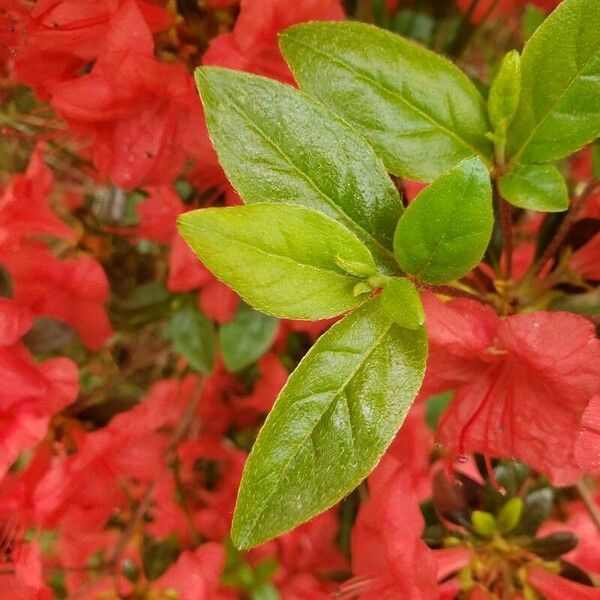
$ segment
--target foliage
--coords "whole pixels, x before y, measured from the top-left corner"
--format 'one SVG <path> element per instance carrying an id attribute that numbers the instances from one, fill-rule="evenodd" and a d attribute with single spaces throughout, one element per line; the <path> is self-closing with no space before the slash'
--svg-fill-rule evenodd
<path id="1" fill-rule="evenodd" d="M 0 396 L 0 541 L 2 598 L 177 598 L 181 600 L 284 599 L 511 599 L 600 598 L 597 538 L 600 522 L 600 341 L 598 337 L 600 257 L 600 0 L 457 0 L 452 2 L 376 0 L 212 0 L 76 2 L 69 0 L 9 0 L 0 4 L 0 370 L 4 383 Z"/>

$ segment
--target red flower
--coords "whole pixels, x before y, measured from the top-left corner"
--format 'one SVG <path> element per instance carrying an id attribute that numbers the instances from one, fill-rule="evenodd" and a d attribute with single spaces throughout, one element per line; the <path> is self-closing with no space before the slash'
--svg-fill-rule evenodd
<path id="1" fill-rule="evenodd" d="M 445 304 L 428 295 L 425 300 L 430 344 L 430 353 L 424 393 L 449 389 L 455 389 L 455 396 L 442 418 L 439 430 L 439 438 L 454 453 L 479 452 L 492 456 L 515 457 L 549 476 L 558 484 L 572 483 L 581 474 L 574 457 L 574 445 L 585 409 L 600 387 L 600 373 L 596 367 L 600 358 L 600 340 L 596 339 L 593 325 L 581 316 L 560 312 L 544 312 L 515 315 L 501 321 L 491 309 L 469 300 L 458 300 Z"/>
<path id="2" fill-rule="evenodd" d="M 168 436 L 163 430 L 174 427 L 191 393 L 190 385 L 196 383 L 196 378 L 191 377 L 184 381 L 164 380 L 155 383 L 145 398 L 132 409 L 114 417 L 106 427 L 90 433 L 82 432 L 78 435 L 78 452 L 61 462 L 57 462 L 40 483 L 35 493 L 36 509 L 46 522 L 54 524 L 65 519 L 81 529 L 93 529 L 104 526 L 109 516 L 116 508 L 127 503 L 119 482 L 130 480 L 139 485 L 159 477 L 165 469 L 165 451 L 168 444 Z"/>
<path id="3" fill-rule="evenodd" d="M 42 566 L 42 558 L 38 546 L 33 544 L 28 544 L 20 550 L 18 557 L 14 566 L 15 571 L 14 575 L 0 574 L 0 585 L 2 589 L 2 596 L 3 600 L 51 600 L 54 596 L 52 592 L 45 582 L 43 577 Z"/>
<path id="4" fill-rule="evenodd" d="M 126 0 L 37 0 L 27 18 L 20 23 L 23 39 L 14 65 L 14 74 L 17 79 L 35 89 L 40 96 L 47 98 L 63 81 L 76 77 L 86 64 L 97 59 L 106 48 L 107 38 L 112 18 L 117 14 Z M 139 0 L 135 0 L 140 12 L 151 31 L 159 31 L 169 26 L 171 20 L 169 14 L 158 6 Z"/>
<path id="5" fill-rule="evenodd" d="M 18 303 L 29 308 L 36 315 L 48 316 L 67 322 L 78 331 L 84 343 L 92 349 L 100 347 L 113 332 L 107 317 L 104 305 L 108 298 L 110 292 L 107 278 L 98 262 L 91 257 L 61 260 L 55 257 L 48 248 L 40 244 L 24 246 L 20 251 L 4 256 L 4 262 L 12 278 L 14 289 L 14 296 Z"/>
<path id="6" fill-rule="evenodd" d="M 600 394 L 593 397 L 585 410 L 581 422 L 581 428 L 575 446 L 575 455 L 578 465 L 584 470 L 589 471 L 600 467 Z"/>
<path id="7" fill-rule="evenodd" d="M 600 281 L 600 234 L 596 234 L 590 241 L 576 251 L 571 258 L 570 265 L 574 270 L 581 274 L 584 279 Z"/>
<path id="8" fill-rule="evenodd" d="M 495 18 L 501 15 L 512 14 L 519 14 L 518 11 L 528 4 L 532 4 L 545 11 L 549 12 L 558 6 L 561 0 L 501 0 L 494 8 L 494 0 L 484 0 L 477 3 L 476 8 L 471 16 L 472 23 L 479 23 L 485 18 Z M 458 0 L 458 7 L 462 12 L 466 12 L 473 2 L 470 0 Z"/>
<path id="9" fill-rule="evenodd" d="M 297 23 L 314 20 L 344 20 L 344 13 L 339 0 L 297 0 L 292 3 L 279 0 L 241 0 L 241 11 L 232 32 L 216 37 L 203 57 L 203 63 L 209 65 L 218 65 L 262 75 L 290 83 L 294 81 L 290 71 L 283 59 L 277 44 L 277 33 Z"/>
<path id="10" fill-rule="evenodd" d="M 596 575 L 600 574 L 600 547 L 598 543 L 598 528 L 592 519 L 588 510 L 581 501 L 561 502 L 561 513 L 566 515 L 566 519 L 562 521 L 554 520 L 546 521 L 538 532 L 538 536 L 542 537 L 559 532 L 567 531 L 575 534 L 578 540 L 577 546 L 571 551 L 561 556 L 561 559 L 576 565 L 585 571 Z M 600 497 L 597 493 L 593 500 L 598 510 L 600 510 Z"/>
<path id="11" fill-rule="evenodd" d="M 28 312 L 11 301 L 0 299 L 0 374 L 3 384 L 0 390 L 0 477 L 4 475 L 17 458 L 22 450 L 33 447 L 45 437 L 52 416 L 75 400 L 78 390 L 78 373 L 76 365 L 67 358 L 55 358 L 36 364 L 27 350 L 18 340 L 31 326 L 31 318 Z"/>
<path id="12" fill-rule="evenodd" d="M 56 216 L 50 209 L 48 205 L 48 198 L 54 183 L 54 179 L 51 171 L 44 162 L 43 155 L 43 144 L 38 144 L 31 156 L 29 164 L 25 173 L 15 175 L 9 185 L 0 198 L 0 260 L 3 251 L 18 247 L 24 240 L 32 236 L 45 234 L 70 240 L 75 238 L 75 232 Z"/>
<path id="13" fill-rule="evenodd" d="M 412 483 L 406 471 L 399 471 L 393 479 L 385 476 L 385 462 L 390 459 L 386 456 L 380 466 L 369 478 L 370 499 L 361 504 L 352 534 L 353 571 L 357 577 L 355 586 L 361 591 L 360 600 L 394 600 L 401 598 L 416 600 L 437 600 L 437 565 L 433 553 L 421 539 L 424 521 L 411 488 Z M 349 581 L 345 588 L 349 592 L 353 583 Z"/>
<path id="14" fill-rule="evenodd" d="M 198 259 L 176 230 L 176 217 L 185 211 L 184 205 L 172 188 L 165 186 L 150 189 L 150 194 L 146 200 L 137 207 L 140 223 L 137 232 L 141 237 L 165 244 L 170 244 L 168 287 L 172 292 L 185 292 L 200 288 L 198 302 L 201 311 L 218 323 L 223 323 L 233 319 L 239 303 L 239 298 L 235 292 L 215 278 Z"/>
<path id="15" fill-rule="evenodd" d="M 154 46 L 150 30 L 133 0 L 125 0 L 122 8 L 111 19 L 105 48 L 88 75 L 64 82 L 55 90 L 52 101 L 54 107 L 75 131 L 91 137 L 93 159 L 100 172 L 122 187 L 131 188 L 146 184 L 168 184 L 178 175 L 195 144 L 195 138 L 200 132 L 201 114 L 199 101 L 191 77 L 182 66 L 160 63 L 154 57 Z"/>
<path id="16" fill-rule="evenodd" d="M 568 580 L 553 573 L 541 567 L 533 566 L 527 567 L 527 579 L 529 584 L 540 594 L 547 600 L 600 600 L 600 589 L 590 587 Z"/>
<path id="17" fill-rule="evenodd" d="M 176 591 L 178 600 L 218 600 L 218 582 L 225 563 L 225 550 L 221 545 L 214 543 L 208 543 L 197 548 L 194 552 L 186 551 L 181 554 L 177 560 L 156 583 L 157 588 L 167 591 L 171 590 Z"/>

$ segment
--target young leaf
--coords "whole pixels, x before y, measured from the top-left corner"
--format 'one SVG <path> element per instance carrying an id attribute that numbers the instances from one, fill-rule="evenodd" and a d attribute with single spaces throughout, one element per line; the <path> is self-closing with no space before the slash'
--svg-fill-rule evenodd
<path id="1" fill-rule="evenodd" d="M 488 111 L 491 123 L 495 131 L 506 131 L 506 128 L 512 119 L 517 109 L 519 100 L 521 83 L 520 66 L 520 56 L 518 52 L 514 50 L 504 56 L 499 70 L 491 86 L 488 101 Z"/>
<path id="2" fill-rule="evenodd" d="M 380 298 L 374 298 L 328 330 L 310 350 L 290 377 L 260 433 L 246 464 L 242 480 L 232 527 L 232 539 L 238 548 L 250 548 L 294 527 L 328 508 L 347 494 L 372 470 L 400 427 L 419 388 L 424 373 L 426 354 L 426 335 L 423 327 L 416 330 L 401 328 L 385 316 L 380 305 Z"/>
<path id="3" fill-rule="evenodd" d="M 569 205 L 568 193 L 565 181 L 557 168 L 552 165 L 518 165 L 502 177 L 498 184 L 501 195 L 509 202 L 515 206 L 526 209 L 549 212 L 560 212 L 566 210 Z"/>
<path id="4" fill-rule="evenodd" d="M 451 281 L 463 275 L 476 266 L 481 259 L 490 239 L 493 223 L 492 194 L 489 173 L 480 159 L 471 157 L 440 177 L 421 192 L 409 206 L 399 221 L 394 240 L 395 253 L 401 268 L 427 282 L 436 284 Z"/>
<path id="5" fill-rule="evenodd" d="M 245 301 L 258 310 L 278 317 L 313 320 L 334 316 L 352 309 L 364 300 L 353 296 L 353 288 L 361 279 L 341 269 L 336 258 L 374 266 L 373 260 L 364 244 L 353 234 L 337 222 L 317 211 L 299 206 L 279 203 L 265 203 L 225 208 L 210 208 L 184 213 L 178 220 L 179 231 L 204 264 L 220 279 L 235 290 Z"/>
<path id="6" fill-rule="evenodd" d="M 524 48 L 521 61 L 522 75 L 522 86 L 520 104 L 508 132 L 508 149 L 513 158 L 513 162 L 541 162 L 557 160 L 574 152 L 600 135 L 600 21 L 600 0 L 564 0 L 536 31 Z"/>
<path id="7" fill-rule="evenodd" d="M 280 35 L 280 45 L 285 57 L 302 89 L 329 106 L 355 127 L 376 150 L 390 172 L 416 180 L 431 181 L 466 157 L 479 155 L 486 161 L 491 155 L 491 146 L 485 136 L 489 128 L 483 99 L 467 76 L 446 59 L 400 36 L 363 23 L 343 22 L 337 23 L 315 22 L 293 26 Z"/>
<path id="8" fill-rule="evenodd" d="M 167 333 L 172 339 L 176 350 L 185 358 L 193 368 L 200 372 L 207 374 L 211 372 L 213 367 L 216 336 L 214 324 L 201 312 L 191 304 L 187 304 L 174 314 L 169 323 Z"/>
<path id="9" fill-rule="evenodd" d="M 261 77 L 220 68 L 205 67 L 196 70 L 196 80 L 204 106 L 210 135 L 226 174 L 246 204 L 262 202 L 279 202 L 299 204 L 319 211 L 338 221 L 356 234 L 367 246 L 382 269 L 393 272 L 394 262 L 391 250 L 394 229 L 402 210 L 398 193 L 380 161 L 369 146 L 354 130 L 323 106 L 287 85 Z"/>
<path id="10" fill-rule="evenodd" d="M 221 327 L 219 334 L 221 349 L 226 367 L 229 371 L 234 373 L 240 371 L 258 360 L 270 347 L 277 333 L 278 321 L 272 317 L 256 311 L 246 304 L 241 302 L 234 319 Z"/>
<path id="11" fill-rule="evenodd" d="M 382 308 L 391 319 L 395 321 L 399 326 L 411 329 L 416 329 L 423 325 L 425 320 L 425 316 L 419 293 L 413 283 L 406 279 L 402 278 L 391 278 L 385 282 L 382 294 Z"/>

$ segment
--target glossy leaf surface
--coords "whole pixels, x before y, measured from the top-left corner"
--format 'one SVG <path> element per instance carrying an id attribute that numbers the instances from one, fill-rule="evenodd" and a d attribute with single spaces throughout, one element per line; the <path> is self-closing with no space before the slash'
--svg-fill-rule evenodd
<path id="1" fill-rule="evenodd" d="M 517 109 L 519 101 L 521 84 L 520 61 L 520 54 L 516 51 L 512 51 L 505 55 L 498 72 L 491 86 L 488 101 L 488 111 L 491 123 L 495 130 L 501 130 L 505 128 L 512 119 Z"/>
<path id="2" fill-rule="evenodd" d="M 469 156 L 480 155 L 487 160 L 491 155 L 491 143 L 484 137 L 489 128 L 483 99 L 467 76 L 445 58 L 395 34 L 361 23 L 335 23 L 315 22 L 292 27 L 280 35 L 280 46 L 301 88 L 330 107 L 355 127 L 376 150 L 390 172 L 416 180 L 430 181 Z"/>
<path id="3" fill-rule="evenodd" d="M 219 335 L 221 350 L 226 367 L 231 372 L 237 372 L 247 367 L 258 360 L 270 347 L 277 333 L 278 322 L 275 318 L 255 310 L 245 303 L 241 303 L 233 320 L 223 325 L 220 330 Z"/>
<path id="4" fill-rule="evenodd" d="M 451 281 L 463 275 L 476 266 L 481 259 L 490 239 L 493 223 L 492 194 L 489 174 L 484 164 L 477 157 L 466 160 L 440 177 L 421 192 L 409 206 L 401 218 L 396 231 L 394 245 L 398 262 L 403 270 L 427 282 L 436 284 Z"/>
<path id="5" fill-rule="evenodd" d="M 225 69 L 204 67 L 196 71 L 196 81 L 204 104 L 209 132 L 227 176 L 246 204 L 261 202 L 281 202 L 298 204 L 320 211 L 338 221 L 354 232 L 367 245 L 381 267 L 393 270 L 392 241 L 394 228 L 402 211 L 402 206 L 397 192 L 382 164 L 368 145 L 355 131 L 324 107 L 287 85 L 261 77 Z"/>
<path id="6" fill-rule="evenodd" d="M 600 0 L 564 0 L 536 31 L 525 46 L 521 59 L 522 81 L 521 99 L 518 110 L 509 130 L 508 148 L 515 162 L 543 162 L 559 159 L 572 153 L 600 135 Z"/>
<path id="7" fill-rule="evenodd" d="M 563 177 L 556 167 L 552 165 L 519 165 L 501 178 L 498 184 L 502 197 L 515 206 L 526 209 L 549 212 L 560 212 L 566 210 L 569 204 L 567 187 Z"/>
<path id="8" fill-rule="evenodd" d="M 353 288 L 361 279 L 340 268 L 336 256 L 351 262 L 374 266 L 372 257 L 359 239 L 337 222 L 317 211 L 294 205 L 265 203 L 225 208 L 211 208 L 187 212 L 179 218 L 179 231 L 204 264 L 220 279 L 235 290 L 248 304 L 263 312 L 284 318 L 308 319 L 312 320 L 334 316 L 353 308 L 363 301 L 353 296 Z"/>
<path id="9" fill-rule="evenodd" d="M 382 296 L 382 308 L 390 318 L 394 320 L 398 325 L 411 329 L 416 329 L 424 324 L 425 316 L 419 293 L 413 283 L 406 279 L 402 278 L 390 278 L 384 285 Z"/>
<path id="10" fill-rule="evenodd" d="M 375 298 L 336 324 L 317 341 L 288 380 L 265 423 L 246 463 L 232 528 L 232 539 L 240 549 L 254 546 L 290 529 L 331 506 L 352 490 L 374 467 L 401 425 L 421 383 L 426 360 L 426 337 L 424 329 L 411 330 L 399 327 L 382 312 L 379 298 Z"/>

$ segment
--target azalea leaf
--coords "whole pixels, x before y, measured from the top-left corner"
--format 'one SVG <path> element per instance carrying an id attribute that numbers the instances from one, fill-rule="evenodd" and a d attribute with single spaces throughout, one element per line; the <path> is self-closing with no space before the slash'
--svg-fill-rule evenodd
<path id="1" fill-rule="evenodd" d="M 399 221 L 394 240 L 395 253 L 402 269 L 430 283 L 436 284 L 451 281 L 465 274 L 479 263 L 490 239 L 493 223 L 492 196 L 489 174 L 481 159 L 473 158 L 464 161 L 440 177 L 421 192 L 409 206 Z"/>
<path id="2" fill-rule="evenodd" d="M 210 373 L 213 369 L 216 340 L 216 334 L 213 322 L 191 304 L 187 304 L 174 314 L 169 323 L 167 333 L 172 339 L 175 348 L 190 364 L 193 368 L 202 373 Z"/>
<path id="3" fill-rule="evenodd" d="M 521 64 L 522 74 L 522 86 L 520 104 L 508 133 L 508 148 L 514 162 L 543 162 L 556 160 L 571 154 L 600 135 L 600 20 L 600 0 L 564 0 L 536 31 L 524 48 Z"/>
<path id="4" fill-rule="evenodd" d="M 365 243 L 382 269 L 393 272 L 395 266 L 391 249 L 394 228 L 402 211 L 399 195 L 380 161 L 364 140 L 351 128 L 323 106 L 287 85 L 261 77 L 220 68 L 206 67 L 196 70 L 196 80 L 205 109 L 210 136 L 226 174 L 246 204 L 261 202 L 281 202 L 298 204 L 320 211 L 343 224 Z"/>
<path id="5" fill-rule="evenodd" d="M 371 300 L 328 330 L 309 351 L 287 382 L 257 439 L 245 467 L 233 522 L 232 537 L 239 549 L 255 546 L 292 528 L 331 506 L 351 491 L 371 471 L 399 429 L 419 388 L 424 373 L 426 354 L 426 336 L 423 326 L 414 331 L 400 327 L 384 315 L 378 297 Z"/>
<path id="6" fill-rule="evenodd" d="M 495 130 L 505 132 L 506 128 L 512 119 L 517 109 L 520 95 L 521 82 L 520 65 L 520 56 L 518 52 L 513 50 L 504 56 L 499 70 L 491 86 L 488 101 L 488 111 L 491 123 Z"/>
<path id="7" fill-rule="evenodd" d="M 233 320 L 223 325 L 220 330 L 219 335 L 221 349 L 226 367 L 231 372 L 238 372 L 255 362 L 266 352 L 273 342 L 277 332 L 278 320 L 253 309 L 245 303 L 241 303 Z"/>
<path id="8" fill-rule="evenodd" d="M 203 262 L 218 278 L 231 287 L 249 304 L 258 310 L 278 317 L 314 320 L 334 316 L 358 306 L 363 300 L 353 295 L 353 288 L 361 279 L 345 271 L 336 259 L 375 267 L 372 257 L 363 243 L 352 233 L 337 222 L 319 212 L 301 206 L 275 203 L 264 203 L 226 208 L 211 208 L 187 212 L 179 217 L 178 224 L 180 233 Z"/>
<path id="9" fill-rule="evenodd" d="M 518 165 L 499 180 L 498 187 L 501 194 L 506 200 L 515 206 L 526 209 L 549 212 L 560 212 L 566 210 L 569 205 L 568 190 L 563 177 L 556 167 L 552 165 Z"/>
<path id="10" fill-rule="evenodd" d="M 485 162 L 491 157 L 491 146 L 485 135 L 489 130 L 484 101 L 468 77 L 445 58 L 395 34 L 363 23 L 350 22 L 340 23 L 313 22 L 293 26 L 280 35 L 280 47 L 302 89 L 334 110 L 355 127 L 375 149 L 390 172 L 416 180 L 431 181 L 467 157 L 479 154 Z"/>
<path id="11" fill-rule="evenodd" d="M 425 320 L 425 316 L 420 297 L 418 292 L 413 283 L 406 279 L 402 278 L 390 278 L 384 284 L 382 295 L 382 308 L 390 318 L 394 320 L 398 325 L 412 329 L 416 329 L 422 326 Z"/>

